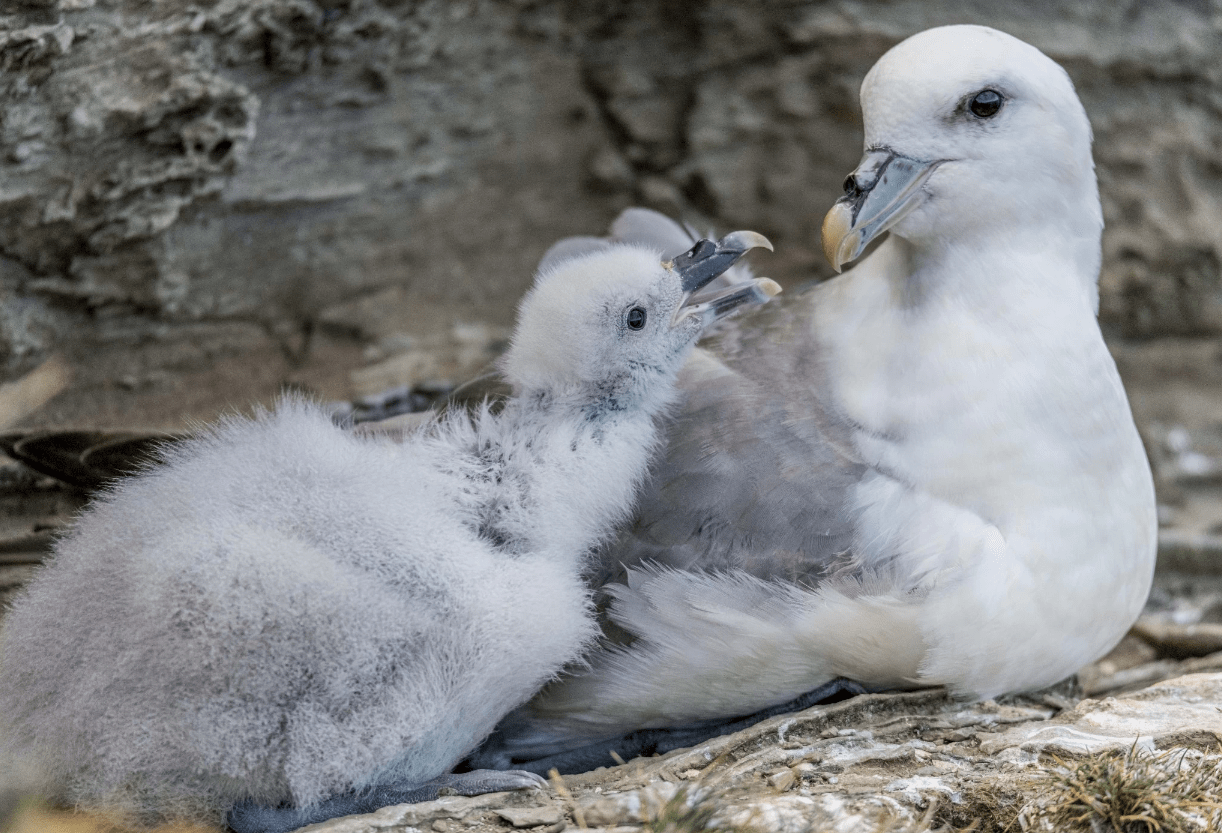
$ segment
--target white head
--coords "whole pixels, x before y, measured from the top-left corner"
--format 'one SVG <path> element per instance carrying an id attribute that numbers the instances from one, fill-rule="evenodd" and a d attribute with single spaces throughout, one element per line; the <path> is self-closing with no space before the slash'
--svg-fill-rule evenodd
<path id="1" fill-rule="evenodd" d="M 780 289 L 768 279 L 751 280 L 702 299 L 691 295 L 727 268 L 752 246 L 770 246 L 761 235 L 738 231 L 716 244 L 703 240 L 687 253 L 667 262 L 653 249 L 621 244 L 550 265 L 541 272 L 520 305 L 516 329 L 501 368 L 517 394 L 544 393 L 572 400 L 576 404 L 599 403 L 615 410 L 667 395 L 675 374 L 705 326 L 745 303 L 759 303 Z"/>
<path id="2" fill-rule="evenodd" d="M 861 87 L 866 153 L 859 168 L 846 180 L 846 194 L 829 213 L 824 226 L 824 248 L 836 269 L 859 254 L 868 241 L 888 229 L 919 247 L 969 239 L 977 235 L 1036 233 L 1051 247 L 1067 248 L 1093 278 L 1097 272 L 1102 219 L 1091 151 L 1091 130 L 1086 114 L 1065 71 L 1034 47 L 1004 33 L 983 26 L 961 25 L 931 29 L 914 35 L 888 51 L 868 73 Z"/>

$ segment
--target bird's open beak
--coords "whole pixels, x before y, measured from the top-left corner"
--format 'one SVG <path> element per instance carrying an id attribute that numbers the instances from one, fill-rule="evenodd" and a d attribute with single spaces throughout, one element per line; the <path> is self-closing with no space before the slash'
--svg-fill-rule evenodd
<path id="1" fill-rule="evenodd" d="M 690 250 L 672 259 L 670 266 L 680 276 L 685 294 L 684 302 L 676 312 L 675 320 L 694 315 L 700 316 L 706 325 L 726 315 L 744 304 L 761 303 L 781 292 L 781 287 L 769 278 L 752 278 L 712 293 L 708 293 L 692 298 L 693 294 L 724 273 L 749 250 L 760 247 L 773 251 L 773 247 L 766 237 L 751 231 L 737 231 L 728 234 L 715 243 L 706 239 L 699 240 Z"/>
<path id="2" fill-rule="evenodd" d="M 886 147 L 866 151 L 856 170 L 845 181 L 846 194 L 837 201 L 825 217 L 822 228 L 823 252 L 837 273 L 844 265 L 859 256 L 869 242 L 898 222 L 920 203 L 921 189 L 928 177 L 942 160 L 924 161 L 900 155 Z"/>
<path id="3" fill-rule="evenodd" d="M 726 235 L 716 243 L 707 239 L 700 240 L 689 250 L 675 257 L 671 263 L 671 268 L 681 276 L 683 291 L 689 294 L 694 293 L 725 272 L 748 251 L 759 246 L 772 251 L 773 247 L 769 240 L 762 235 L 751 231 L 737 231 Z"/>
<path id="4" fill-rule="evenodd" d="M 765 302 L 781 292 L 782 287 L 770 278 L 753 278 L 710 294 L 699 296 L 680 307 L 678 314 L 684 317 L 695 315 L 701 317 L 705 326 L 729 314 L 741 306 Z"/>

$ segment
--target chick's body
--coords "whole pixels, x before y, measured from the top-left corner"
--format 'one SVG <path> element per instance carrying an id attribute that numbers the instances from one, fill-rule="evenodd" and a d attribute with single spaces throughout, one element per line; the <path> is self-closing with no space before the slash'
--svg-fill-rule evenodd
<path id="1" fill-rule="evenodd" d="M 153 820 L 177 814 L 216 821 L 234 803 L 307 808 L 333 796 L 395 784 L 416 785 L 446 773 L 510 711 L 579 654 L 595 632 L 581 575 L 587 554 L 629 509 L 655 440 L 654 418 L 672 398 L 674 375 L 705 321 L 679 312 L 687 293 L 680 276 L 646 248 L 622 247 L 566 264 L 541 277 L 524 305 L 504 368 L 516 391 L 501 413 L 452 414 L 399 443 L 353 436 L 314 405 L 291 399 L 252 420 L 233 418 L 167 454 L 166 464 L 116 485 L 89 508 L 9 613 L 0 652 L 0 711 L 5 715 L 4 750 L 40 766 L 48 789 L 77 805 L 117 807 Z M 286 829 L 317 818 L 292 815 L 274 820 Z M 623 326 L 628 307 L 641 328 Z"/>
<path id="2" fill-rule="evenodd" d="M 276 413 L 254 421 L 232 421 L 178 452 L 170 465 L 126 484 L 87 513 L 7 624 L 4 689 L 21 688 L 5 710 L 29 743 L 43 750 L 76 801 L 119 800 L 134 775 L 162 801 L 223 805 L 241 797 L 307 804 L 383 770 L 409 780 L 426 780 L 448 768 L 491 729 L 508 700 L 523 699 L 580 649 L 590 630 L 578 578 L 580 553 L 541 546 L 509 554 L 480 533 L 480 509 L 505 503 L 508 489 L 475 454 L 480 432 L 470 429 L 466 454 L 442 440 L 397 446 L 353 439 L 312 406 L 285 402 Z M 65 622 L 80 624 L 65 639 Z"/>

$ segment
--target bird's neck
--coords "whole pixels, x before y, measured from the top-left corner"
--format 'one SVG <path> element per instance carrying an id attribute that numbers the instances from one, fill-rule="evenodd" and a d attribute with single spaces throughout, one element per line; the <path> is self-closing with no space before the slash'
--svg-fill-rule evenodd
<path id="1" fill-rule="evenodd" d="M 895 273 L 903 276 L 904 305 L 916 306 L 923 300 L 956 295 L 975 306 L 1005 305 L 1013 294 L 1037 290 L 1050 304 L 1068 296 L 1082 294 L 1096 313 L 1098 308 L 1098 275 L 1101 262 L 1102 213 L 1092 179 L 1088 186 L 1068 190 L 1058 186 L 1043 189 L 1044 198 L 1034 203 L 1055 206 L 1056 211 L 1044 216 L 1031 206 L 995 205 L 973 217 L 953 213 L 910 234 L 892 241 L 908 263 Z"/>
<path id="2" fill-rule="evenodd" d="M 887 241 L 856 276 L 821 293 L 811 328 L 828 355 L 827 396 L 857 429 L 854 442 L 862 458 L 930 494 L 971 504 L 984 517 L 997 517 L 997 507 L 1014 507 L 1016 484 L 1036 484 L 1028 503 L 1054 507 L 1069 505 L 1075 493 L 1099 492 L 1082 481 L 1112 466 L 1140 472 L 1145 463 L 1116 369 L 1095 320 L 1093 296 L 1084 289 L 1095 273 L 1081 274 L 1072 248 L 1035 249 L 1021 237 L 982 248 L 964 244 L 938 251 Z M 973 464 L 962 464 L 969 448 Z"/>
<path id="3" fill-rule="evenodd" d="M 931 240 L 915 244 L 901 240 L 894 241 L 907 265 L 895 274 L 894 288 L 897 304 L 915 313 L 947 303 L 962 303 L 983 311 L 1011 308 L 1016 297 L 1038 295 L 1044 304 L 1056 304 L 1072 299 L 1084 299 L 1093 315 L 1098 309 L 1098 273 L 1101 256 L 1098 231 L 1035 227 L 1015 229 L 1005 235 L 981 234 L 977 240 L 968 235 L 955 241 Z"/>
<path id="4" fill-rule="evenodd" d="M 482 452 L 489 470 L 483 511 L 486 535 L 511 550 L 583 555 L 600 543 L 630 511 L 658 436 L 655 416 L 666 403 L 660 399 L 655 408 L 625 407 L 612 397 L 583 401 L 542 391 L 525 391 L 510 399 L 499 416 L 497 429 Z"/>

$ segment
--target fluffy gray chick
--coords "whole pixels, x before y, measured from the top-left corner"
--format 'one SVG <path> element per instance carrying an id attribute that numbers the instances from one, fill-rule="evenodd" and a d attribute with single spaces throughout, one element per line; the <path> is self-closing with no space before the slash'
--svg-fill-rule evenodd
<path id="1" fill-rule="evenodd" d="M 515 392 L 501 413 L 450 414 L 398 444 L 351 435 L 314 405 L 290 399 L 252 420 L 232 418 L 167 453 L 167 464 L 115 485 L 88 509 L 8 614 L 0 652 L 0 712 L 6 717 L 0 754 L 33 760 L 48 792 L 77 805 L 121 810 L 147 822 L 175 815 L 228 822 L 238 830 L 285 830 L 341 814 L 434 797 L 442 785 L 469 794 L 536 784 L 528 773 L 446 773 L 508 713 L 581 653 L 595 632 L 581 575 L 588 553 L 629 511 L 656 441 L 655 417 L 672 402 L 674 377 L 704 326 L 739 304 L 764 300 L 776 285 L 762 280 L 703 304 L 688 304 L 689 295 L 764 238 L 742 231 L 665 262 L 651 247 L 619 246 L 548 267 L 521 304 L 515 336 L 501 368 Z"/>

